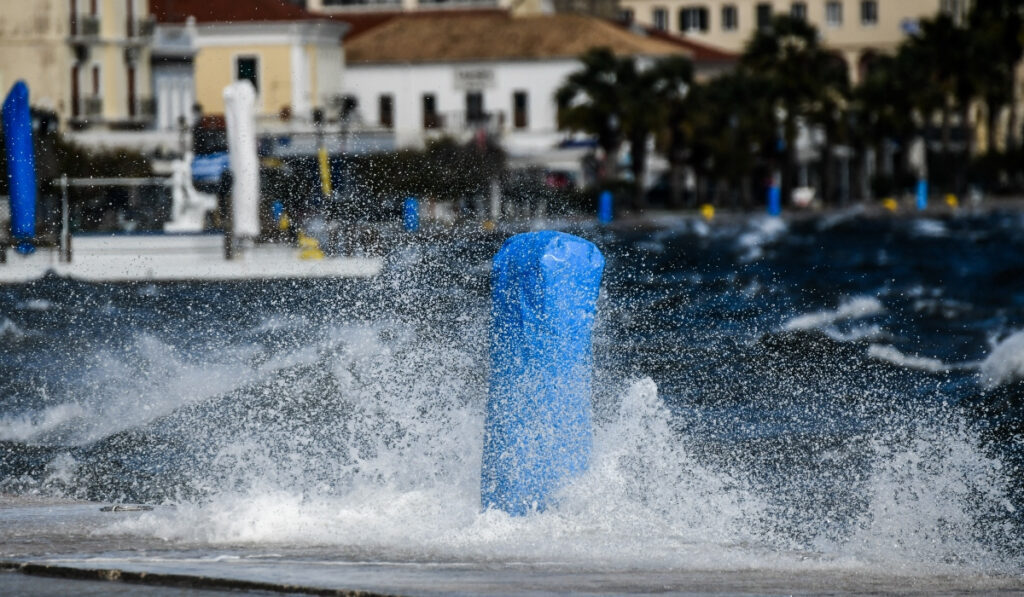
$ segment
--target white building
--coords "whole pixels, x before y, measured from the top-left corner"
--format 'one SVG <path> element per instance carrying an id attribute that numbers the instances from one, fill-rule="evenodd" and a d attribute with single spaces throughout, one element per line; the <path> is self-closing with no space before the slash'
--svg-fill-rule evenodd
<path id="1" fill-rule="evenodd" d="M 720 68 L 733 56 L 667 36 L 651 36 L 599 18 L 569 14 L 515 16 L 502 12 L 462 13 L 401 14 L 345 42 L 348 65 L 344 92 L 357 101 L 357 117 L 363 126 L 393 131 L 398 147 L 418 147 L 430 138 L 444 135 L 467 139 L 482 130 L 495 134 L 512 156 L 535 154 L 554 148 L 566 137 L 557 128 L 555 92 L 570 73 L 580 69 L 579 55 L 597 46 L 610 47 L 616 54 L 649 57 L 682 54 L 694 57 L 698 70 Z"/>

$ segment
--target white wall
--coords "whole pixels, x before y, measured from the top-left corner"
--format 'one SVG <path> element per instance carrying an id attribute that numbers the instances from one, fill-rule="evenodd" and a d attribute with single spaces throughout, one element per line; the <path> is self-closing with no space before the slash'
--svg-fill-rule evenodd
<path id="1" fill-rule="evenodd" d="M 444 116 L 465 114 L 465 91 L 456 85 L 456 73 L 461 71 L 490 69 L 494 77 L 483 91 L 485 113 L 504 113 L 503 140 L 507 150 L 514 154 L 533 153 L 552 146 L 565 136 L 557 131 L 554 93 L 570 73 L 581 68 L 577 59 L 528 61 L 484 61 L 468 63 L 376 65 L 347 64 L 344 93 L 357 97 L 360 116 L 366 125 L 378 125 L 378 99 L 381 94 L 391 94 L 394 98 L 394 125 L 397 145 L 401 147 L 422 146 L 424 139 L 422 97 L 426 92 L 435 94 L 438 113 Z M 526 91 L 528 95 L 528 127 L 524 130 L 513 129 L 513 95 L 514 91 Z"/>
<path id="2" fill-rule="evenodd" d="M 195 91 L 194 70 L 191 64 L 158 64 L 153 66 L 153 83 L 157 108 L 157 115 L 156 128 L 160 130 L 172 130 L 177 131 L 179 127 L 179 117 L 184 117 L 188 125 L 192 125 L 193 118 L 192 107 L 195 102 Z"/>

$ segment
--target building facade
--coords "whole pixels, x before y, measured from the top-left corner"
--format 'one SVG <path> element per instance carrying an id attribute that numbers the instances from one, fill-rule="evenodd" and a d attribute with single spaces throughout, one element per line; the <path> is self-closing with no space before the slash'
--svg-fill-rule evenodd
<path id="1" fill-rule="evenodd" d="M 905 38 L 918 30 L 920 20 L 946 11 L 957 19 L 964 19 L 969 7 L 969 0 L 620 0 L 623 16 L 633 21 L 739 53 L 758 28 L 767 27 L 775 14 L 787 14 L 806 19 L 818 28 L 825 44 L 843 54 L 849 66 L 852 81 L 859 81 L 862 59 L 870 52 L 892 52 Z"/>
<path id="2" fill-rule="evenodd" d="M 190 123 L 198 114 L 219 115 L 224 113 L 223 90 L 230 84 L 243 79 L 250 80 L 257 91 L 256 117 L 265 123 L 296 121 L 310 123 L 314 109 L 336 106 L 339 102 L 344 82 L 345 61 L 342 40 L 349 27 L 346 23 L 317 17 L 296 6 L 273 0 L 255 0 L 244 3 L 225 2 L 211 3 L 205 0 L 151 0 L 158 23 L 154 59 L 156 91 L 160 126 L 173 128 L 183 118 Z"/>
<path id="3" fill-rule="evenodd" d="M 155 109 L 151 93 L 150 52 L 153 28 L 147 0 L 0 0 L 0 75 L 0 86 L 4 94 L 16 80 L 25 80 L 30 89 L 30 100 L 33 106 L 54 111 L 63 124 L 76 128 L 134 129 L 147 127 L 153 119 Z"/>
<path id="4" fill-rule="evenodd" d="M 619 54 L 648 58 L 683 54 L 694 59 L 699 72 L 735 58 L 723 53 L 712 54 L 713 60 L 704 60 L 703 48 L 685 42 L 675 43 L 589 16 L 564 14 L 517 16 L 506 14 L 453 14 L 396 18 L 355 38 L 347 46 L 349 60 L 345 92 L 354 102 L 359 126 L 393 132 L 397 146 L 421 146 L 432 137 L 447 136 L 464 139 L 484 132 L 499 140 L 512 157 L 537 154 L 555 148 L 567 137 L 558 127 L 555 93 L 570 73 L 581 69 L 578 57 L 592 47 L 605 46 Z"/>

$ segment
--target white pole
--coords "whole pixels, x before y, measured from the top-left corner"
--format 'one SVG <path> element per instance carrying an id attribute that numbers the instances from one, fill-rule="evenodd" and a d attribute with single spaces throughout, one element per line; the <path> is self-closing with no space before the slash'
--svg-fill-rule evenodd
<path id="1" fill-rule="evenodd" d="M 233 233 L 236 240 L 246 238 L 253 239 L 258 237 L 260 231 L 259 216 L 259 165 L 256 146 L 255 123 L 255 91 L 250 81 L 242 80 L 227 86 L 224 91 L 225 111 L 230 166 L 233 177 L 232 200 L 232 223 Z"/>

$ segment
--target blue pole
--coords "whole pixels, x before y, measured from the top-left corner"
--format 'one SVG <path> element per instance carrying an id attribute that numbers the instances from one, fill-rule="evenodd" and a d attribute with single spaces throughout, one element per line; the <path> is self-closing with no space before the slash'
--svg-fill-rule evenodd
<path id="1" fill-rule="evenodd" d="M 491 364 L 482 461 L 481 504 L 484 509 L 498 509 L 515 516 L 543 510 L 552 503 L 556 492 L 587 468 L 592 442 L 591 401 L 592 350 L 591 337 L 604 261 L 598 248 L 586 240 L 560 232 L 545 231 L 517 235 L 506 241 L 493 260 L 490 347 Z"/>
<path id="2" fill-rule="evenodd" d="M 28 98 L 28 89 L 24 81 L 17 81 L 3 102 L 2 117 L 5 150 L 8 163 L 8 173 L 10 188 L 11 234 L 13 239 L 18 240 L 17 251 L 23 254 L 32 253 L 35 249 L 32 241 L 35 235 L 35 217 L 37 193 L 31 119 Z"/>
<path id="3" fill-rule="evenodd" d="M 602 225 L 607 225 L 613 220 L 613 196 L 610 191 L 604 190 L 599 196 L 597 218 L 598 216 L 598 222 Z"/>
<path id="4" fill-rule="evenodd" d="M 920 178 L 917 183 L 916 200 L 917 210 L 924 210 L 927 208 L 928 196 L 929 191 L 927 178 Z"/>
<path id="5" fill-rule="evenodd" d="M 417 199 L 412 197 L 405 198 L 403 206 L 403 226 L 406 232 L 416 232 L 419 228 L 419 203 Z"/>
<path id="6" fill-rule="evenodd" d="M 773 180 L 768 192 L 768 213 L 772 216 L 779 216 L 781 213 L 781 189 L 777 180 Z"/>

